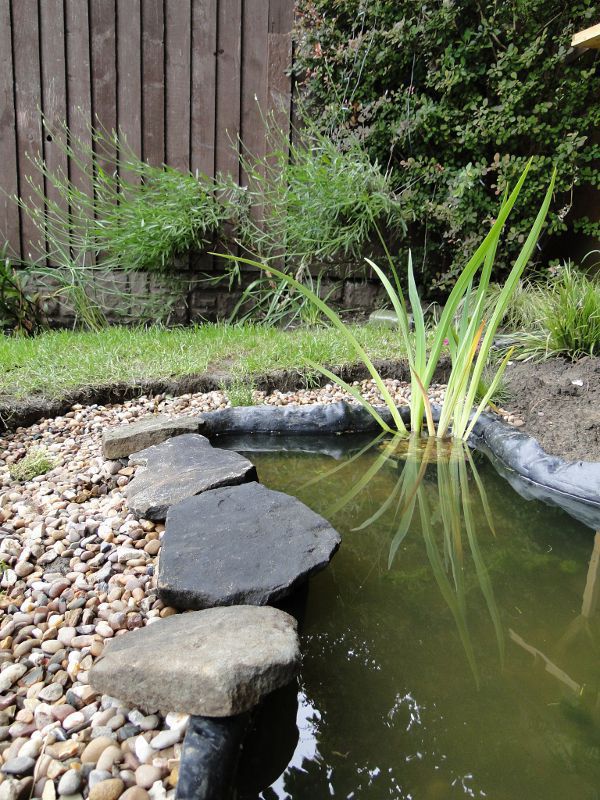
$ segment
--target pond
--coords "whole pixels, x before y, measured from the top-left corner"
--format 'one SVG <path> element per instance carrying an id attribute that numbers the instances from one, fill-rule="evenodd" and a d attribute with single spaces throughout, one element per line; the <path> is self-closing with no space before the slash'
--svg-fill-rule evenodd
<path id="1" fill-rule="evenodd" d="M 301 620 L 303 663 L 298 685 L 297 724 L 300 737 L 286 769 L 266 790 L 241 793 L 244 798 L 315 800 L 328 797 L 433 800 L 486 797 L 495 800 L 586 800 L 600 797 L 600 630 L 598 613 L 600 536 L 555 508 L 523 499 L 499 476 L 484 455 L 442 445 L 380 439 L 371 444 L 351 436 L 337 436 L 321 443 L 298 442 L 300 447 L 318 452 L 244 452 L 257 466 L 260 479 L 268 487 L 293 494 L 330 521 L 342 534 L 342 545 L 329 567 L 311 579 Z"/>

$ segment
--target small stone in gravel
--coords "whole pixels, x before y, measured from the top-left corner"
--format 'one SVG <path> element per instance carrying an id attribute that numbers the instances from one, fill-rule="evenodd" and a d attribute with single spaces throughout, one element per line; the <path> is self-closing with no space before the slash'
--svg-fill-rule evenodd
<path id="1" fill-rule="evenodd" d="M 97 770 L 103 770 L 110 771 L 114 764 L 122 760 L 123 754 L 121 748 L 115 745 L 108 747 L 103 751 L 98 759 L 96 766 Z"/>
<path id="2" fill-rule="evenodd" d="M 150 744 L 153 749 L 158 750 L 162 750 L 172 746 L 180 740 L 181 736 L 181 732 L 176 729 L 172 730 L 165 730 L 161 732 L 151 740 Z"/>
<path id="3" fill-rule="evenodd" d="M 92 740 L 85 748 L 81 756 L 82 763 L 89 763 L 96 764 L 102 752 L 108 747 L 114 745 L 114 739 L 107 737 L 99 737 Z"/>
<path id="4" fill-rule="evenodd" d="M 61 795 L 72 795 L 79 791 L 82 782 L 80 770 L 70 769 L 65 773 L 64 773 L 60 779 L 58 786 L 58 793 Z"/>
<path id="5" fill-rule="evenodd" d="M 12 664 L 3 670 L 0 674 L 0 693 L 6 692 L 15 682 L 27 672 L 28 667 L 22 663 L 15 663 L 17 664 Z"/>
<path id="6" fill-rule="evenodd" d="M 20 757 L 12 758 L 3 765 L 0 771 L 8 775 L 25 775 L 33 770 L 35 763 L 35 759 L 26 756 Z"/>
<path id="7" fill-rule="evenodd" d="M 64 688 L 59 684 L 51 683 L 40 691 L 37 698 L 47 703 L 53 703 L 59 700 L 62 696 L 64 692 Z"/>
<path id="8" fill-rule="evenodd" d="M 88 796 L 88 800 L 117 800 L 124 791 L 125 786 L 122 780 L 117 778 L 105 780 L 95 785 L 91 790 Z"/>
<path id="9" fill-rule="evenodd" d="M 161 779 L 162 775 L 162 771 L 158 768 L 147 764 L 143 764 L 135 770 L 135 776 L 136 784 L 145 789 L 150 789 L 155 782 Z"/>
<path id="10" fill-rule="evenodd" d="M 132 786 L 124 792 L 121 796 L 120 800 L 150 800 L 150 797 L 147 791 L 141 787 L 137 786 Z"/>

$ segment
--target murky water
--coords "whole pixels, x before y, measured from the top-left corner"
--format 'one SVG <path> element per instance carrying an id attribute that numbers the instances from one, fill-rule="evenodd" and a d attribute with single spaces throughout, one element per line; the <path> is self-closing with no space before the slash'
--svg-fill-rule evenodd
<path id="1" fill-rule="evenodd" d="M 293 494 L 331 521 L 342 535 L 342 546 L 329 567 L 310 581 L 302 623 L 303 663 L 299 683 L 299 703 L 284 713 L 295 715 L 299 734 L 276 757 L 290 762 L 281 776 L 274 751 L 271 788 L 243 794 L 245 798 L 309 800 L 340 798 L 439 800 L 468 797 L 498 800 L 589 800 L 600 797 L 600 655 L 599 594 L 600 536 L 556 509 L 521 499 L 482 456 L 424 450 L 423 446 L 379 442 L 357 455 L 361 444 L 349 437 L 336 437 L 348 450 L 337 458 L 317 453 L 248 453 L 266 486 Z"/>

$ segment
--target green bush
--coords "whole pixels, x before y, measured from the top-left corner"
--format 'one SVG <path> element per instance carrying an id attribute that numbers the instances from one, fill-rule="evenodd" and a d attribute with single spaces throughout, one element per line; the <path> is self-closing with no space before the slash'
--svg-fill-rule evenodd
<path id="1" fill-rule="evenodd" d="M 336 257 L 362 258 L 362 248 L 376 236 L 376 226 L 406 230 L 402 207 L 395 193 L 392 177 L 375 162 L 371 161 L 365 149 L 356 142 L 343 149 L 306 119 L 292 143 L 280 129 L 269 131 L 273 148 L 264 158 L 242 157 L 242 164 L 248 177 L 247 201 L 255 211 L 241 219 L 241 241 L 247 249 L 267 260 L 280 258 L 283 252 L 289 267 L 295 270 Z"/>
<path id="2" fill-rule="evenodd" d="M 567 4 L 559 0 L 512 0 L 509 4 L 486 0 L 449 0 L 432 4 L 407 0 L 299 0 L 296 73 L 312 118 L 344 148 L 348 142 L 363 142 L 373 160 L 392 169 L 404 219 L 411 220 L 405 247 L 412 247 L 426 289 L 451 285 L 496 211 L 498 198 L 509 184 L 513 185 L 531 155 L 534 162 L 518 213 L 509 225 L 496 258 L 496 278 L 504 276 L 522 242 L 522 231 L 530 228 L 552 164 L 558 167 L 556 192 L 546 237 L 578 228 L 591 235 L 600 231 L 600 225 L 587 219 L 571 220 L 572 187 L 599 184 L 593 162 L 600 150 L 590 137 L 600 120 L 599 81 L 595 68 L 597 53 L 591 50 L 573 58 L 569 52 L 572 33 L 595 23 L 596 3 L 582 0 Z M 547 257 L 538 251 L 537 268 L 546 264 Z"/>
<path id="3" fill-rule="evenodd" d="M 165 272 L 170 270 L 176 257 L 202 250 L 218 236 L 224 223 L 234 216 L 239 190 L 228 180 L 214 181 L 203 175 L 179 171 L 167 166 L 155 167 L 143 161 L 129 149 L 123 137 L 97 130 L 92 132 L 94 148 L 79 140 L 65 127 L 53 134 L 56 145 L 63 148 L 87 179 L 91 192 L 81 190 L 78 183 L 59 172 L 52 172 L 40 158 L 33 162 L 44 181 L 30 181 L 30 186 L 40 202 L 20 205 L 37 226 L 42 240 L 47 242 L 46 258 L 55 266 L 69 266 L 74 252 L 81 262 L 99 264 L 104 271 L 111 269 Z M 43 184 L 53 186 L 60 199 L 57 203 L 44 197 Z M 117 154 L 106 161 L 106 152 Z"/>

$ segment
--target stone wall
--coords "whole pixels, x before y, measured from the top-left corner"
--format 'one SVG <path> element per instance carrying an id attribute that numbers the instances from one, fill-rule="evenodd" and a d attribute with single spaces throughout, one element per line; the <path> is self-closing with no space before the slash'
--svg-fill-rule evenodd
<path id="1" fill-rule="evenodd" d="M 136 273 L 113 272 L 96 276 L 94 294 L 102 306 L 109 321 L 113 323 L 132 324 L 164 318 L 168 306 L 167 323 L 178 325 L 228 319 L 242 295 L 242 288 L 236 284 L 230 289 L 225 270 L 219 259 L 203 255 L 180 261 L 173 265 L 172 271 L 163 276 L 140 272 Z M 315 279 L 320 275 L 320 294 L 336 307 L 357 312 L 368 312 L 381 306 L 385 299 L 385 291 L 371 269 L 354 260 L 315 264 L 309 270 Z M 57 286 L 46 280 L 43 287 L 50 295 L 45 305 L 49 322 L 55 327 L 72 327 L 77 316 L 67 294 L 56 292 Z M 252 282 L 260 273 L 244 264 L 242 274 L 244 287 Z"/>

